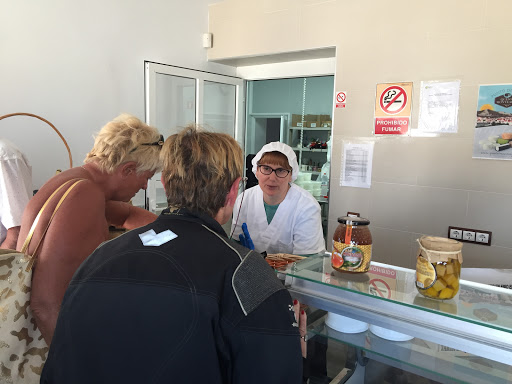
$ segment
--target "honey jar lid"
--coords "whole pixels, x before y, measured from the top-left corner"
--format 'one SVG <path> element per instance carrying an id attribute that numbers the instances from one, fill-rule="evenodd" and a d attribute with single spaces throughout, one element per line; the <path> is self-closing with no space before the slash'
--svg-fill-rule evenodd
<path id="1" fill-rule="evenodd" d="M 369 225 L 370 221 L 369 220 L 365 218 L 357 217 L 344 216 L 342 217 L 338 217 L 338 222 L 343 224 L 347 224 L 355 226 L 360 226 Z"/>

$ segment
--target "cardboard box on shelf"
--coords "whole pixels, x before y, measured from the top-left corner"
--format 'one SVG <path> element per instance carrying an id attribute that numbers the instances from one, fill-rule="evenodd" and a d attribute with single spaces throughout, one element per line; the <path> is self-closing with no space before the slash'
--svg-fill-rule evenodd
<path id="1" fill-rule="evenodd" d="M 321 127 L 332 127 L 332 121 L 330 120 L 325 120 L 327 121 L 322 121 L 321 123 Z"/>
<path id="2" fill-rule="evenodd" d="M 306 124 L 305 126 L 310 128 L 319 127 L 321 122 L 320 117 L 320 115 L 307 114 L 309 115 L 305 115 L 304 119 Z"/>
<path id="3" fill-rule="evenodd" d="M 308 114 L 304 115 L 304 121 L 302 121 L 302 115 L 298 114 L 292 114 L 292 119 L 291 126 L 294 127 L 301 127 L 301 126 L 309 128 L 331 127 L 332 120 L 330 115 L 322 115 Z M 323 123 L 328 124 L 327 126 Z"/>
<path id="4" fill-rule="evenodd" d="M 302 115 L 298 114 L 292 114 L 292 127 L 300 127 L 302 122 Z"/>

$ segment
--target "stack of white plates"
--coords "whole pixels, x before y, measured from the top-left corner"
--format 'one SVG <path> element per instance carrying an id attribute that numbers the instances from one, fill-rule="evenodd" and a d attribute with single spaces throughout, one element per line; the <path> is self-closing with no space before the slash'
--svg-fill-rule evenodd
<path id="1" fill-rule="evenodd" d="M 392 341 L 407 341 L 413 339 L 414 337 L 385 328 L 373 325 L 370 325 L 370 331 L 374 334 L 384 339 Z"/>
<path id="2" fill-rule="evenodd" d="M 325 324 L 331 328 L 337 331 L 344 333 L 358 333 L 366 331 L 368 328 L 368 324 L 364 322 L 340 315 L 329 312 L 326 319 Z"/>

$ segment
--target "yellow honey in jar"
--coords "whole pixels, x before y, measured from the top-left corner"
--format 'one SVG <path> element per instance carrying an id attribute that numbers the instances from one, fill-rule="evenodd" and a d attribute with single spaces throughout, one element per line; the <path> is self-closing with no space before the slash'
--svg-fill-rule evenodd
<path id="1" fill-rule="evenodd" d="M 442 300 L 452 299 L 458 292 L 459 288 L 460 274 L 462 259 L 462 243 L 455 240 L 445 238 L 428 236 L 424 236 L 418 239 L 419 246 L 416 269 L 416 286 L 418 291 L 424 296 L 435 299 Z"/>
<path id="2" fill-rule="evenodd" d="M 372 251 L 372 237 L 369 228 L 370 221 L 364 218 L 344 216 L 337 219 L 339 223 L 333 237 L 333 248 L 331 258 L 331 264 L 334 269 L 341 272 L 364 273 L 368 271 L 370 266 Z"/>

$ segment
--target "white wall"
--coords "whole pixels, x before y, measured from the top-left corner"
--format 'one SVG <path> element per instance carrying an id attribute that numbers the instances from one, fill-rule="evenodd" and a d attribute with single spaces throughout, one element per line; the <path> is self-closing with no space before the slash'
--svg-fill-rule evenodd
<path id="1" fill-rule="evenodd" d="M 390 2 L 375 0 L 226 0 L 210 6 L 209 30 L 213 35 L 214 46 L 208 53 L 210 60 L 245 63 L 262 58 L 300 51 L 308 52 L 327 47 L 336 47 L 335 90 L 348 92 L 347 108 L 334 110 L 329 215 L 329 238 L 333 235 L 338 217 L 355 210 L 371 220 L 375 260 L 408 267 L 415 267 L 416 238 L 423 234 L 446 236 L 449 225 L 493 231 L 492 247 L 464 243 L 464 267 L 512 268 L 512 178 L 504 176 L 512 173 L 512 161 L 476 160 L 471 158 L 479 84 L 512 83 L 510 64 L 512 57 L 508 38 L 512 32 L 510 21 L 512 0 L 397 0 Z M 420 81 L 461 79 L 459 133 L 432 138 L 377 138 L 372 135 L 375 95 L 376 83 L 410 81 L 414 82 L 412 128 L 417 127 Z M 342 143 L 346 139 L 376 140 L 371 189 L 340 187 Z"/>
<path id="2" fill-rule="evenodd" d="M 208 7 L 214 0 L 183 1 L 179 0 L 91 0 L 85 3 L 61 0 L 34 1 L 26 0 L 0 0 L 0 115 L 18 112 L 27 112 L 41 116 L 53 123 L 66 139 L 72 151 L 74 165 L 80 165 L 93 143 L 92 135 L 107 122 L 122 112 L 131 113 L 144 120 L 144 60 L 231 75 L 235 75 L 234 68 L 206 62 L 206 51 L 202 46 L 202 34 L 208 30 Z M 38 187 L 58 169 L 66 169 L 69 165 L 67 152 L 60 139 L 48 125 L 30 117 L 13 117 L 0 121 L 0 135 L 8 138 L 26 152 L 33 166 L 34 186 Z"/>

